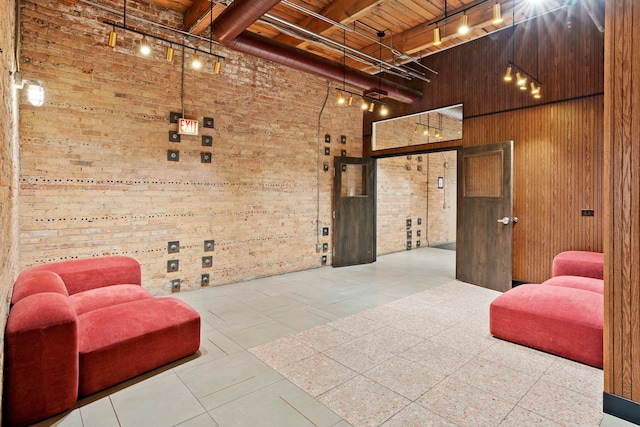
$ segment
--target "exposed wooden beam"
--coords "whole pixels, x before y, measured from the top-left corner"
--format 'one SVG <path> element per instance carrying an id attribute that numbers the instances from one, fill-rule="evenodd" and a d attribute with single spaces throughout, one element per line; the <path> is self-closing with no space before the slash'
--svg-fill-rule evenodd
<path id="1" fill-rule="evenodd" d="M 183 30 L 195 34 L 200 34 L 209 26 L 211 19 L 210 13 L 211 9 L 211 2 L 208 0 L 194 0 L 193 5 L 185 13 L 183 21 Z M 225 8 L 222 4 L 214 4 L 213 9 L 213 21 Z"/>

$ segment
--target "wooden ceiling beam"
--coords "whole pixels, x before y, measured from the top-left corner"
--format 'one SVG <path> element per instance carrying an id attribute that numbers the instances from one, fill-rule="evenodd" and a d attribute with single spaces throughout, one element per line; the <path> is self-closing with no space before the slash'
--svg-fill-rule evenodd
<path id="1" fill-rule="evenodd" d="M 202 33 L 205 29 L 209 27 L 211 19 L 210 13 L 211 11 L 211 2 L 208 0 L 194 0 L 193 5 L 185 12 L 183 20 L 183 30 L 198 35 Z M 213 4 L 213 20 L 226 8 L 221 4 Z"/>

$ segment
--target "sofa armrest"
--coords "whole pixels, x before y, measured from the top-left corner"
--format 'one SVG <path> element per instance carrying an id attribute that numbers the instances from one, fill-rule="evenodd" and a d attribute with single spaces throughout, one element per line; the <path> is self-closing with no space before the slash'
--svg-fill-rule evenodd
<path id="1" fill-rule="evenodd" d="M 29 270 L 45 270 L 54 272 L 60 276 L 64 282 L 70 295 L 87 290 L 108 286 L 120 284 L 130 284 L 141 285 L 141 269 L 139 263 L 134 258 L 123 256 L 109 256 L 66 261 L 42 265 L 34 267 Z"/>
<path id="2" fill-rule="evenodd" d="M 69 295 L 66 287 L 60 276 L 53 272 L 49 271 L 37 271 L 27 270 L 20 274 L 14 285 L 11 303 L 15 304 L 19 301 L 31 295 L 46 292 L 58 293 L 65 296 Z"/>
<path id="3" fill-rule="evenodd" d="M 78 336 L 78 321 L 77 316 L 66 296 L 58 293 L 45 292 L 25 297 L 16 303 L 11 309 L 7 323 L 5 339 L 4 392 L 4 406 L 7 425 L 26 425 L 53 415 L 68 409 L 74 405 L 78 394 L 79 373 Z"/>

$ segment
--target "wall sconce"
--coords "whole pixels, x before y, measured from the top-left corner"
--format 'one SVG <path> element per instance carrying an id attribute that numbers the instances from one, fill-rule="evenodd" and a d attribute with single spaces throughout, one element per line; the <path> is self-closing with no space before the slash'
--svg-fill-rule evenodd
<path id="1" fill-rule="evenodd" d="M 44 88 L 41 82 L 33 80 L 23 80 L 21 73 L 17 72 L 14 75 L 14 86 L 18 89 L 23 89 L 25 84 L 27 85 L 27 99 L 30 104 L 34 106 L 39 107 L 44 104 Z"/>

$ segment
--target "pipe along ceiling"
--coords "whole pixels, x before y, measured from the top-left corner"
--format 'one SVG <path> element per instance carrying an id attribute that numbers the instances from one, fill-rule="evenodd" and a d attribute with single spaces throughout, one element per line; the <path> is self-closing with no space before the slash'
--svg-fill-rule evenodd
<path id="1" fill-rule="evenodd" d="M 382 78 L 343 65 L 282 43 L 277 42 L 245 30 L 280 2 L 280 0 L 234 0 L 218 17 L 213 23 L 212 35 L 215 40 L 227 48 L 281 64 L 298 70 L 345 83 L 363 90 L 385 93 L 385 97 L 401 102 L 411 104 L 418 104 L 424 96 L 421 92 Z"/>

